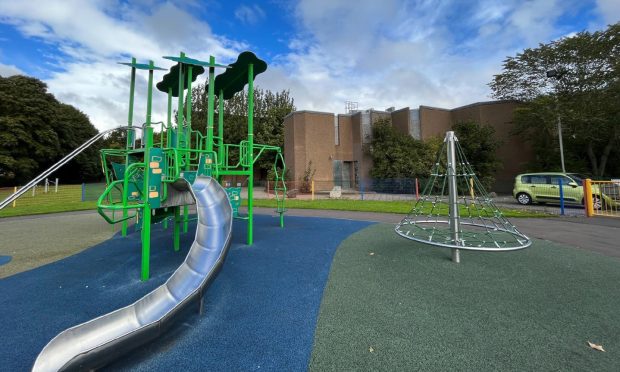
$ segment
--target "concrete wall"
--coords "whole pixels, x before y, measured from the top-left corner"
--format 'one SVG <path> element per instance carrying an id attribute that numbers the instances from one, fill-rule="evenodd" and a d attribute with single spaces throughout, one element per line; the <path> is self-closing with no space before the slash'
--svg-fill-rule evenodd
<path id="1" fill-rule="evenodd" d="M 511 192 L 514 182 L 514 176 L 525 171 L 526 163 L 532 159 L 534 154 L 530 145 L 517 136 L 512 134 L 513 128 L 513 112 L 518 107 L 518 103 L 513 101 L 504 101 L 500 102 L 490 102 L 465 106 L 452 110 L 452 123 L 471 121 L 475 121 L 483 125 L 489 125 L 495 128 L 495 139 L 501 144 L 496 153 L 502 164 L 496 175 L 496 182 L 492 190 L 498 192 L 507 193 Z"/>
<path id="2" fill-rule="evenodd" d="M 422 140 L 426 140 L 437 136 L 442 138 L 445 137 L 445 133 L 450 130 L 452 124 L 451 121 L 451 114 L 450 110 L 426 106 L 420 106 L 420 135 Z"/>
<path id="3" fill-rule="evenodd" d="M 407 108 L 400 109 L 392 112 L 391 115 L 392 125 L 396 131 L 402 134 L 406 135 L 410 135 L 411 130 L 410 125 L 411 118 L 410 117 L 410 111 L 409 107 L 405 107 Z"/>

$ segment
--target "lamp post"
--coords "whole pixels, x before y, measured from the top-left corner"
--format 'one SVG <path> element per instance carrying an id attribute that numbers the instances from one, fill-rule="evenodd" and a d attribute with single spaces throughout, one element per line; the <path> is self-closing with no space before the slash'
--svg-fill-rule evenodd
<path id="1" fill-rule="evenodd" d="M 557 120 L 557 125 L 559 142 L 562 172 L 566 174 L 565 166 L 563 148 L 562 127 L 561 118 L 559 110 L 558 91 L 557 86 L 559 81 L 565 73 L 554 69 L 553 69 L 546 72 L 547 78 L 553 78 L 556 80 L 555 87 L 556 112 Z"/>

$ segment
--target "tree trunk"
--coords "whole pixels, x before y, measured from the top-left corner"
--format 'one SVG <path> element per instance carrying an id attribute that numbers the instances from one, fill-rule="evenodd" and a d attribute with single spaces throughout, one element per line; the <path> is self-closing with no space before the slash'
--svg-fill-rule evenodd
<path id="1" fill-rule="evenodd" d="M 610 138 L 607 145 L 604 148 L 603 153 L 601 156 L 599 170 L 600 174 L 597 175 L 602 176 L 603 176 L 605 172 L 606 164 L 610 153 L 613 147 L 613 144 L 614 138 Z"/>
<path id="2" fill-rule="evenodd" d="M 587 148 L 587 154 L 591 164 L 593 174 L 597 176 L 599 175 L 597 158 L 595 154 L 594 153 L 593 147 L 591 142 L 589 142 Z"/>

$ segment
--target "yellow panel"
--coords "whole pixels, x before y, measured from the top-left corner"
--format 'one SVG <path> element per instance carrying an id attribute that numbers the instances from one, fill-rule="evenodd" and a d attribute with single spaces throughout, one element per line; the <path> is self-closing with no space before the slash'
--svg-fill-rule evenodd
<path id="1" fill-rule="evenodd" d="M 153 174 L 160 174 L 162 173 L 162 169 L 160 168 L 154 168 L 152 171 Z"/>
<path id="2" fill-rule="evenodd" d="M 159 164 L 161 163 L 154 161 L 152 162 L 150 162 L 149 165 L 150 168 L 159 168 Z"/>
<path id="3" fill-rule="evenodd" d="M 149 198 L 157 198 L 159 195 L 160 194 L 156 191 L 151 191 L 153 192 L 149 192 Z"/>

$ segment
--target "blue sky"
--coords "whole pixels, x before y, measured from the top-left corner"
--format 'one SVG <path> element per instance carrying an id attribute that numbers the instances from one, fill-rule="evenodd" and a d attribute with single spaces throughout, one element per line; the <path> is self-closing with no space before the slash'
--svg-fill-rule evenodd
<path id="1" fill-rule="evenodd" d="M 289 89 L 298 109 L 344 112 L 344 101 L 358 101 L 361 108 L 414 107 L 426 105 L 450 108 L 489 99 L 488 83 L 501 69 L 502 60 L 522 50 L 584 30 L 598 30 L 620 20 L 620 0 L 417 0 L 339 0 L 257 1 L 193 0 L 175 1 L 141 0 L 136 1 L 104 0 L 24 1 L 0 0 L 0 75 L 25 74 L 43 79 L 59 100 L 72 104 L 88 114 L 95 125 L 101 129 L 122 125 L 126 119 L 128 69 L 115 63 L 134 56 L 143 61 L 153 59 L 158 65 L 169 67 L 170 63 L 160 57 L 183 51 L 195 58 L 206 59 L 213 54 L 220 62 L 232 62 L 241 51 L 251 50 L 269 63 L 269 70 L 257 79 L 257 85 L 274 90 Z M 163 117 L 165 98 L 155 97 L 155 116 Z M 135 116 L 143 116 L 144 102 L 139 99 Z M 138 93 L 144 93 L 145 77 L 138 79 Z"/>

